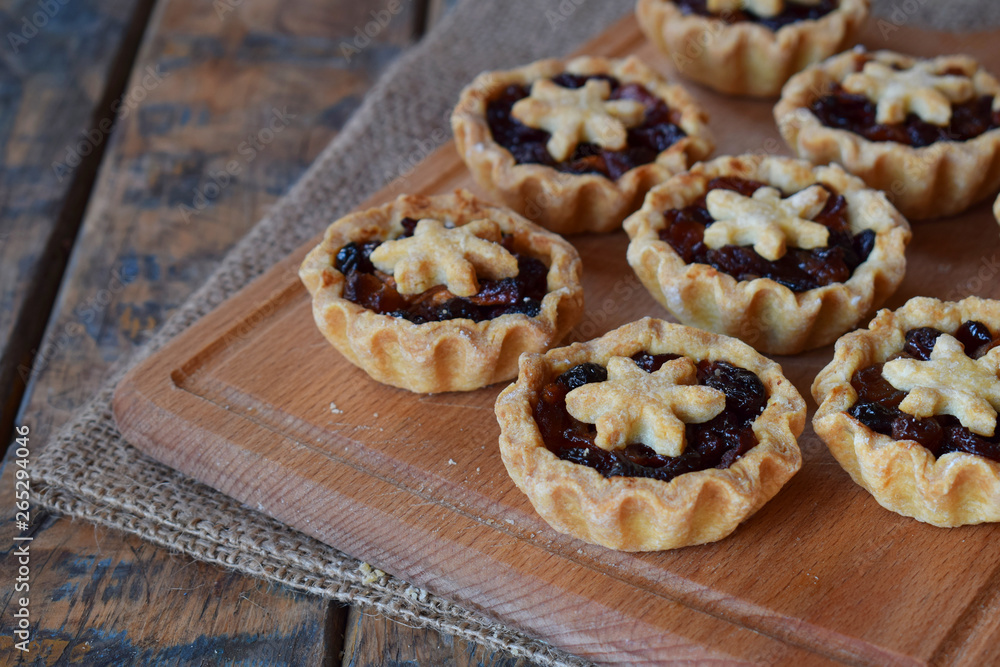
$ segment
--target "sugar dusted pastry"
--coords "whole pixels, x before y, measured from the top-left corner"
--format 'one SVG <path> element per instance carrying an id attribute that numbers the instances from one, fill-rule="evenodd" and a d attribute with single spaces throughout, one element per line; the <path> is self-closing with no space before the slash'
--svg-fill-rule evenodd
<path id="1" fill-rule="evenodd" d="M 972 58 L 961 54 L 921 59 L 887 51 L 871 52 L 855 50 L 835 56 L 796 75 L 788 83 L 774 112 L 780 131 L 794 152 L 816 164 L 838 163 L 872 187 L 887 192 L 898 209 L 911 220 L 955 215 L 994 195 L 1000 187 L 1000 83 Z"/>
<path id="2" fill-rule="evenodd" d="M 817 376 L 811 391 L 820 406 L 812 424 L 837 460 L 858 484 L 868 490 L 883 508 L 941 527 L 1000 521 L 1000 434 L 997 430 L 997 411 L 1000 407 L 1000 302 L 974 298 L 955 303 L 917 297 L 895 312 L 881 311 L 867 328 L 847 335 L 837 342 L 835 359 Z"/>
<path id="3" fill-rule="evenodd" d="M 668 83 L 634 56 L 621 61 L 583 56 L 569 61 L 543 60 L 515 70 L 483 73 L 465 89 L 451 119 L 457 147 L 477 183 L 509 207 L 549 229 L 564 234 L 617 230 L 625 216 L 637 209 L 649 188 L 710 154 L 713 146 L 706 115 L 680 86 Z"/>
<path id="4" fill-rule="evenodd" d="M 778 366 L 738 340 L 648 318 L 622 327 L 596 340 L 521 357 L 517 382 L 501 392 L 496 404 L 501 454 L 509 474 L 542 517 L 556 530 L 608 548 L 629 551 L 663 550 L 715 541 L 728 535 L 776 494 L 802 465 L 796 439 L 804 427 L 805 403 Z"/>
<path id="5" fill-rule="evenodd" d="M 805 161 L 774 157 L 745 156 L 720 158 L 696 166 L 650 191 L 642 208 L 623 224 L 631 239 L 627 260 L 650 293 L 682 323 L 742 339 L 766 354 L 792 354 L 831 343 L 875 310 L 898 286 L 906 272 L 904 250 L 911 236 L 908 224 L 882 195 L 835 166 L 815 168 Z"/>
<path id="6" fill-rule="evenodd" d="M 647 37 L 667 55 L 681 74 L 704 85 L 727 94 L 774 98 L 793 74 L 838 52 L 850 43 L 869 13 L 869 0 L 638 0 L 637 14 L 640 25 Z"/>
<path id="7" fill-rule="evenodd" d="M 449 196 L 402 196 L 383 206 L 350 214 L 331 225 L 321 243 L 305 258 L 299 274 L 312 296 L 315 322 L 326 337 L 347 359 L 380 382 L 421 393 L 471 390 L 514 377 L 521 352 L 543 352 L 559 341 L 579 319 L 583 306 L 580 259 L 572 245 L 508 210 L 482 202 L 463 190 Z"/>

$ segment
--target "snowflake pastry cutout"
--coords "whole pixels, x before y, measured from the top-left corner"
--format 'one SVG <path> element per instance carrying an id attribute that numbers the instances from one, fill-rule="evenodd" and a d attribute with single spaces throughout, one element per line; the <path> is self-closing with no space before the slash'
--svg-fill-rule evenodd
<path id="1" fill-rule="evenodd" d="M 850 93 L 863 95 L 877 104 L 876 122 L 882 124 L 904 123 L 909 113 L 914 113 L 927 123 L 939 126 L 948 126 L 952 116 L 952 103 L 966 102 L 975 96 L 976 90 L 972 75 L 977 67 L 972 60 L 951 58 L 946 60 L 938 59 L 918 62 L 908 69 L 896 69 L 890 64 L 874 60 L 868 61 L 861 71 L 848 75 L 843 82 L 842 87 Z M 962 74 L 941 74 L 940 71 L 960 70 Z"/>
<path id="2" fill-rule="evenodd" d="M 734 191 L 722 189 L 711 190 L 706 197 L 707 210 L 716 221 L 705 229 L 704 242 L 709 248 L 718 249 L 728 245 L 752 245 L 755 251 L 769 261 L 775 261 L 784 256 L 789 245 L 807 250 L 827 246 L 830 232 L 824 225 L 810 221 L 825 208 L 830 192 L 820 185 L 814 185 L 783 200 L 780 191 L 772 187 L 760 187 L 750 198 Z"/>
<path id="3" fill-rule="evenodd" d="M 627 128 L 641 123 L 645 117 L 645 105 L 633 100 L 609 100 L 612 88 L 607 80 L 590 79 L 579 89 L 563 88 L 547 78 L 534 83 L 529 97 L 520 100 L 512 108 L 512 116 L 529 127 L 550 132 L 551 137 L 547 144 L 547 149 L 554 159 L 561 162 L 570 158 L 578 145 L 585 141 L 595 143 L 609 150 L 622 150 L 627 147 Z"/>
<path id="4" fill-rule="evenodd" d="M 910 392 L 898 408 L 919 419 L 947 413 L 958 418 L 963 425 L 975 434 L 991 438 L 995 434 L 997 415 L 1000 404 L 1000 347 L 975 361 L 965 354 L 963 344 L 952 336 L 945 334 L 938 338 L 928 361 L 909 359 L 899 359 L 888 362 L 883 366 L 883 377 L 897 390 Z"/>
<path id="5" fill-rule="evenodd" d="M 500 244 L 502 233 L 498 224 L 485 218 L 452 228 L 435 219 L 423 219 L 418 222 L 412 236 L 384 242 L 371 253 L 370 259 L 377 269 L 393 275 L 400 294 L 418 294 L 438 285 L 445 285 L 450 292 L 460 297 L 474 296 L 479 290 L 478 278 L 499 279 L 516 276 L 518 272 L 517 259 Z"/>
<path id="6" fill-rule="evenodd" d="M 696 385 L 696 368 L 693 360 L 681 358 L 670 361 L 653 373 L 647 373 L 628 357 L 613 357 L 607 364 L 608 379 L 603 382 L 587 384 L 570 391 L 566 398 L 567 411 L 577 419 L 597 426 L 596 445 L 607 450 L 623 447 L 630 443 L 642 442 L 662 456 L 676 457 L 683 453 L 685 445 L 685 423 L 704 423 L 721 414 L 725 407 L 725 393 L 712 388 Z"/>

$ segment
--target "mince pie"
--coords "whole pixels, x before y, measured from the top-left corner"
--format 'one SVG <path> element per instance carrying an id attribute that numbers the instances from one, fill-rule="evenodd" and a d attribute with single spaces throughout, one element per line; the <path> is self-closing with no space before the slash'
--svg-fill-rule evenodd
<path id="1" fill-rule="evenodd" d="M 871 52 L 857 49 L 834 57 L 791 78 L 774 113 L 783 137 L 796 153 L 816 164 L 839 163 L 873 187 L 887 192 L 900 211 L 912 220 L 954 215 L 995 194 L 1000 184 L 1000 83 L 969 56 L 944 56 L 932 59 L 919 59 L 887 51 Z"/>
<path id="2" fill-rule="evenodd" d="M 805 402 L 777 365 L 735 339 L 645 317 L 595 340 L 521 357 L 518 381 L 500 393 L 496 405 L 502 459 L 515 484 L 526 494 L 539 514 L 556 530 L 602 546 L 624 551 L 650 551 L 676 548 L 721 540 L 774 496 L 802 465 L 796 439 L 805 425 Z"/>
<path id="3" fill-rule="evenodd" d="M 942 527 L 1000 521 L 1000 434 L 997 423 L 1000 392 L 1000 301 L 969 298 L 957 303 L 917 297 L 895 312 L 881 311 L 867 329 L 848 334 L 837 343 L 835 359 L 817 376 L 811 391 L 820 406 L 812 424 L 835 457 L 857 483 L 870 492 L 882 506 L 900 514 Z"/>
<path id="4" fill-rule="evenodd" d="M 815 168 L 803 161 L 777 157 L 744 156 L 721 158 L 698 165 L 650 191 L 641 210 L 629 217 L 623 225 L 631 240 L 628 251 L 628 261 L 653 297 L 683 323 L 738 338 L 769 354 L 792 354 L 831 343 L 885 301 L 899 285 L 905 273 L 905 248 L 910 238 L 909 225 L 881 194 L 835 166 Z"/>
<path id="5" fill-rule="evenodd" d="M 612 60 L 583 56 L 570 61 L 544 60 L 515 70 L 484 73 L 465 89 L 451 119 L 457 147 L 477 183 L 513 209 L 557 233 L 609 232 L 619 227 L 625 216 L 638 208 L 647 190 L 712 152 L 713 143 L 707 127 L 707 117 L 681 86 L 668 83 L 638 59 Z"/>
<path id="6" fill-rule="evenodd" d="M 704 85 L 727 94 L 772 97 L 779 95 L 782 87 L 791 76 L 805 67 L 837 53 L 851 41 L 868 14 L 870 0 L 639 0 L 637 7 L 638 20 L 645 34 L 659 49 L 669 56 L 680 73 Z"/>
<path id="7" fill-rule="evenodd" d="M 486 204 L 463 190 L 447 196 L 402 196 L 383 206 L 349 214 L 329 227 L 322 242 L 304 260 L 299 275 L 313 297 L 313 313 L 320 331 L 346 358 L 380 382 L 421 393 L 470 390 L 515 377 L 520 353 L 546 351 L 569 331 L 582 314 L 581 261 L 572 245 L 508 210 Z"/>

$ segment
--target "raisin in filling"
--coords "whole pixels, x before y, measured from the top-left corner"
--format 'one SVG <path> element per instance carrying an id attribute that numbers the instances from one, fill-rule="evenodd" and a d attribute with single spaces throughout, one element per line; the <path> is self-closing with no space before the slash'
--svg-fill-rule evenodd
<path id="1" fill-rule="evenodd" d="M 879 124 L 876 120 L 877 105 L 865 96 L 849 93 L 837 84 L 829 94 L 814 101 L 809 108 L 823 125 L 856 133 L 871 141 L 880 142 L 894 142 L 920 148 L 942 141 L 968 141 L 1000 126 L 1000 111 L 992 111 L 993 97 L 985 96 L 962 103 L 953 103 L 951 122 L 946 127 L 927 123 L 915 114 L 909 113 L 905 122 L 893 124 Z"/>
<path id="2" fill-rule="evenodd" d="M 557 163 L 547 149 L 550 132 L 532 128 L 515 119 L 510 111 L 517 102 L 529 96 L 531 87 L 523 85 L 510 85 L 489 103 L 487 109 L 488 126 L 495 141 L 511 153 L 518 164 L 539 164 L 552 167 L 562 172 L 576 174 L 595 173 L 616 180 L 633 168 L 654 162 L 659 154 L 687 135 L 679 126 L 681 115 L 642 85 L 635 83 L 622 83 L 614 77 L 603 75 L 583 76 L 564 73 L 552 78 L 553 82 L 565 88 L 579 89 L 591 78 L 607 80 L 611 87 L 611 100 L 632 100 L 645 104 L 646 112 L 643 123 L 627 130 L 627 148 L 620 151 L 607 150 L 596 144 L 588 142 L 580 143 L 572 156 L 567 160 Z"/>
<path id="3" fill-rule="evenodd" d="M 707 209 L 705 195 L 683 209 L 673 209 L 665 213 L 666 225 L 659 233 L 660 239 L 666 241 L 686 263 L 706 264 L 741 281 L 769 278 L 796 292 L 803 292 L 828 285 L 847 281 L 859 265 L 866 261 L 874 246 L 876 235 L 873 230 L 866 230 L 856 235 L 851 234 L 845 198 L 824 185 L 832 194 L 825 207 L 813 220 L 829 228 L 828 246 L 809 250 L 790 248 L 783 257 L 773 262 L 762 257 L 751 247 L 727 246 L 717 249 L 708 248 L 704 242 L 704 230 L 715 222 Z M 749 197 L 766 183 L 731 177 L 721 177 L 709 181 L 706 192 L 716 189 L 732 190 Z"/>
<path id="4" fill-rule="evenodd" d="M 1000 463 L 1000 432 L 989 438 L 975 434 L 963 426 L 958 419 L 950 415 L 943 415 L 922 419 L 918 419 L 901 411 L 898 407 L 908 394 L 894 388 L 882 375 L 883 364 L 875 364 L 857 371 L 850 382 L 858 394 L 857 402 L 847 412 L 873 431 L 900 440 L 913 440 L 926 448 L 936 457 L 952 452 L 961 452 L 978 455 Z M 967 321 L 953 334 L 965 347 L 966 355 L 977 360 L 1000 345 L 1000 337 L 994 337 L 986 325 L 975 321 Z M 945 332 L 933 328 L 923 327 L 908 331 L 905 336 L 906 342 L 900 357 L 928 361 L 938 337 Z"/>
<path id="5" fill-rule="evenodd" d="M 767 393 L 763 384 L 754 373 L 723 361 L 697 363 L 698 384 L 718 389 L 726 394 L 726 408 L 719 416 L 705 423 L 686 425 L 686 449 L 680 457 L 663 457 L 643 443 L 630 443 L 625 448 L 608 451 L 595 445 L 596 429 L 593 425 L 578 421 L 566 409 L 566 395 L 578 386 L 607 380 L 607 369 L 592 363 L 580 364 L 565 372 L 543 388 L 533 413 L 546 447 L 560 459 L 591 467 L 605 477 L 643 477 L 667 482 L 682 474 L 713 468 L 727 468 L 759 443 L 751 425 L 766 407 Z M 632 357 L 639 367 L 651 374 L 665 363 L 680 356 L 672 354 L 656 355 L 640 352 Z"/>
<path id="6" fill-rule="evenodd" d="M 764 17 L 747 10 L 736 10 L 720 13 L 711 12 L 707 7 L 707 0 L 673 0 L 683 13 L 687 15 L 694 14 L 722 19 L 727 23 L 749 22 L 758 23 L 773 31 L 794 23 L 806 20 L 815 20 L 823 17 L 835 10 L 839 4 L 838 0 L 823 0 L 815 5 L 806 5 L 793 2 L 786 2 L 784 10 L 778 15 L 771 17 Z"/>
<path id="7" fill-rule="evenodd" d="M 416 295 L 403 295 L 398 292 L 392 276 L 378 271 L 370 260 L 370 255 L 382 242 L 348 243 L 337 254 L 334 267 L 345 275 L 344 298 L 375 312 L 401 318 L 417 324 L 428 322 L 464 318 L 479 322 L 489 320 L 505 314 L 519 313 L 534 317 L 540 312 L 542 300 L 547 292 L 547 267 L 538 259 L 519 253 L 513 246 L 513 235 L 504 234 L 500 244 L 517 259 L 518 272 L 515 277 L 496 280 L 479 280 L 479 293 L 470 297 L 457 297 L 441 285 Z M 404 232 L 399 238 L 412 236 L 417 223 L 414 219 L 407 218 L 402 221 Z"/>

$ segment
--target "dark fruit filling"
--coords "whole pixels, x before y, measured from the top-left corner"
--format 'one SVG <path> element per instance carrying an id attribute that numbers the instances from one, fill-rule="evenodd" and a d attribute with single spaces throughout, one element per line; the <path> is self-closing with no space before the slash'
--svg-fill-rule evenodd
<path id="1" fill-rule="evenodd" d="M 394 277 L 377 270 L 370 260 L 370 255 L 382 242 L 348 243 L 337 254 L 334 267 L 345 275 L 344 298 L 375 312 L 405 319 L 416 324 L 462 318 L 470 319 L 476 322 L 489 320 L 505 314 L 519 313 L 534 317 L 540 312 L 542 300 L 547 292 L 547 267 L 538 259 L 519 253 L 513 246 L 513 236 L 504 234 L 500 244 L 517 259 L 518 273 L 515 277 L 496 280 L 479 280 L 480 291 L 472 297 L 457 297 L 442 284 L 417 295 L 404 295 L 397 292 Z M 405 231 L 399 238 L 412 236 L 418 221 L 408 218 L 401 221 Z"/>
<path id="2" fill-rule="evenodd" d="M 951 123 L 945 127 L 927 123 L 915 114 L 909 114 L 905 122 L 896 124 L 880 124 L 876 122 L 877 105 L 865 96 L 848 93 L 837 84 L 831 93 L 814 101 L 809 107 L 813 114 L 826 126 L 850 131 L 876 142 L 890 141 L 918 148 L 925 147 L 940 141 L 968 141 L 1000 126 L 1000 112 L 992 111 L 993 97 L 986 96 L 966 102 L 953 104 Z"/>
<path id="3" fill-rule="evenodd" d="M 692 204 L 682 209 L 673 209 L 665 213 L 666 225 L 659 233 L 660 239 L 666 241 L 686 263 L 706 264 L 741 281 L 769 278 L 796 292 L 803 292 L 828 285 L 847 281 L 858 266 L 866 260 L 874 247 L 876 235 L 873 230 L 866 230 L 856 235 L 851 235 L 845 198 L 824 185 L 832 194 L 825 207 L 813 220 L 829 228 L 829 241 L 826 247 L 809 250 L 790 248 L 783 257 L 773 262 L 762 257 L 751 247 L 733 246 L 711 249 L 704 244 L 705 229 L 715 222 L 708 211 L 704 195 Z M 707 190 L 722 189 L 732 190 L 749 197 L 765 183 L 740 178 L 722 177 L 708 182 Z"/>
<path id="4" fill-rule="evenodd" d="M 711 12 L 707 7 L 707 0 L 673 0 L 684 14 L 694 14 L 719 18 L 730 24 L 741 22 L 751 22 L 761 24 L 774 32 L 790 24 L 806 20 L 815 20 L 823 17 L 836 9 L 839 4 L 838 0 L 823 0 L 815 5 L 806 5 L 793 2 L 786 2 L 785 8 L 778 16 L 768 17 L 763 17 L 747 10 L 737 10 L 720 13 Z"/>
<path id="5" fill-rule="evenodd" d="M 667 482 L 681 474 L 713 468 L 727 468 L 759 443 L 751 425 L 765 408 L 768 398 L 764 385 L 754 373 L 721 361 L 716 362 L 702 361 L 697 364 L 698 384 L 718 389 L 726 394 L 726 409 L 719 416 L 705 423 L 686 425 L 686 449 L 680 457 L 663 457 L 643 443 L 630 443 L 625 448 L 608 451 L 594 445 L 597 430 L 593 425 L 578 421 L 566 409 L 566 394 L 584 384 L 606 381 L 607 369 L 592 363 L 581 364 L 564 373 L 543 388 L 532 412 L 547 448 L 561 459 L 593 468 L 606 478 L 618 476 L 651 478 Z M 631 358 L 646 372 L 655 372 L 666 362 L 680 357 L 674 354 L 656 355 L 640 352 Z"/>
<path id="6" fill-rule="evenodd" d="M 894 388 L 882 375 L 883 364 L 876 364 L 857 371 L 850 382 L 858 394 L 857 402 L 847 412 L 870 429 L 898 440 L 912 440 L 927 448 L 936 457 L 952 452 L 963 452 L 977 455 L 1000 462 L 1000 432 L 989 438 L 973 433 L 962 425 L 958 419 L 949 414 L 919 419 L 900 411 L 899 406 L 907 394 Z M 979 322 L 970 321 L 964 323 L 953 335 L 964 345 L 966 354 L 973 359 L 979 359 L 1000 344 L 1000 337 L 994 337 L 987 326 Z M 938 337 L 944 332 L 933 328 L 923 327 L 908 331 L 905 336 L 906 342 L 900 357 L 928 361 Z"/>
<path id="7" fill-rule="evenodd" d="M 518 164 L 530 163 L 550 166 L 562 172 L 576 174 L 595 173 L 616 180 L 633 168 L 654 162 L 657 156 L 686 135 L 679 126 L 681 114 L 669 108 L 666 103 L 640 84 L 632 83 L 623 84 L 613 77 L 603 75 L 589 76 L 561 74 L 551 80 L 564 88 L 579 89 L 591 78 L 607 80 L 611 87 L 611 100 L 634 100 L 646 105 L 646 114 L 643 123 L 628 130 L 627 148 L 620 151 L 606 150 L 597 144 L 585 142 L 578 145 L 575 152 L 568 160 L 557 163 L 547 149 L 547 143 L 551 136 L 549 132 L 528 127 L 512 116 L 512 108 L 519 101 L 530 95 L 530 86 L 511 85 L 488 104 L 487 113 L 488 124 L 494 140 L 510 152 Z"/>

